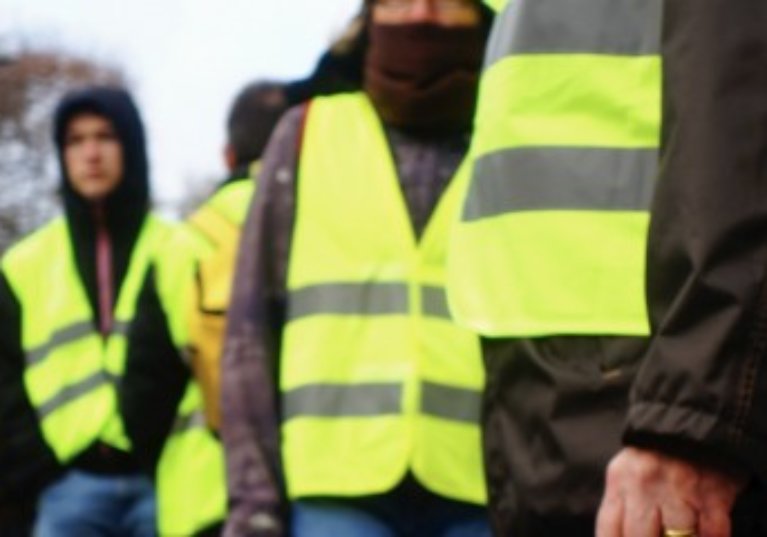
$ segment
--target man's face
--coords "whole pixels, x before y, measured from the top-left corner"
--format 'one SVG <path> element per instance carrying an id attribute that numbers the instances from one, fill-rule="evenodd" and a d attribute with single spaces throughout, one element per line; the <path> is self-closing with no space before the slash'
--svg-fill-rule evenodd
<path id="1" fill-rule="evenodd" d="M 90 201 L 96 201 L 102 199 L 112 192 L 122 180 L 123 172 L 123 155 L 122 146 L 117 136 L 111 121 L 103 116 L 93 113 L 82 113 L 74 116 L 68 121 L 64 141 L 64 161 L 68 177 L 73 188 L 79 195 Z"/>

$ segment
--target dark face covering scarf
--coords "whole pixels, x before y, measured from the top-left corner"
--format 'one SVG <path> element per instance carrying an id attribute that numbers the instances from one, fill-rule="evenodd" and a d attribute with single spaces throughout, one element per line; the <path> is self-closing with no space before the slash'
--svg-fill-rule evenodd
<path id="1" fill-rule="evenodd" d="M 476 102 L 477 85 L 483 57 L 485 35 L 480 27 L 447 27 L 431 24 L 392 25 L 374 24 L 370 27 L 369 44 L 365 66 L 364 88 L 384 122 L 388 125 L 416 132 L 453 132 L 468 129 L 471 125 Z"/>

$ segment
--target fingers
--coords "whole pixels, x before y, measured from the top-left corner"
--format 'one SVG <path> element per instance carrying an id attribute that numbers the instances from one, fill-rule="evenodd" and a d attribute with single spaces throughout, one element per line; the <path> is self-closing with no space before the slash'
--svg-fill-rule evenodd
<path id="1" fill-rule="evenodd" d="M 627 447 L 612 459 L 607 470 L 604 495 L 597 519 L 597 537 L 658 537 L 665 530 L 687 531 L 692 530 L 697 537 L 731 537 L 730 513 L 739 492 L 745 486 L 746 478 L 733 476 L 651 451 Z"/>
<path id="2" fill-rule="evenodd" d="M 628 448 L 621 451 L 618 456 L 613 459 L 608 469 L 608 482 L 611 482 L 620 495 L 622 502 L 621 510 L 620 537 L 657 537 L 662 529 L 658 503 L 659 489 L 662 485 L 660 467 L 658 459 L 654 454 L 632 448 Z"/>
<path id="3" fill-rule="evenodd" d="M 698 537 L 730 537 L 732 531 L 730 514 L 736 498 L 739 492 L 745 485 L 745 480 L 736 477 L 713 473 L 709 473 L 703 480 L 701 485 L 702 495 Z"/>
<path id="4" fill-rule="evenodd" d="M 699 516 L 697 511 L 689 505 L 679 500 L 679 497 L 671 496 L 661 503 L 660 515 L 661 523 L 661 528 L 666 530 L 689 531 L 694 535 L 699 537 L 698 528 L 703 526 L 699 521 Z"/>
<path id="5" fill-rule="evenodd" d="M 658 537 L 661 528 L 656 499 L 653 489 L 655 482 L 652 478 L 652 465 L 646 465 L 647 458 L 636 450 L 629 448 L 622 451 L 612 460 L 607 469 L 605 491 L 597 518 L 597 537 Z"/>
<path id="6" fill-rule="evenodd" d="M 663 527 L 661 523 L 661 517 L 654 498 L 645 491 L 637 491 L 632 498 L 628 498 L 624 510 L 622 533 L 622 537 L 658 537 L 662 532 Z"/>
<path id="7" fill-rule="evenodd" d="M 596 530 L 596 537 L 622 537 L 623 503 L 621 496 L 615 491 L 608 478 L 606 489 L 597 517 Z"/>
<path id="8" fill-rule="evenodd" d="M 659 502 L 662 527 L 667 530 L 686 532 L 696 535 L 699 528 L 699 515 L 702 499 L 699 488 L 703 478 L 702 472 L 693 466 L 683 462 L 668 459 L 663 466 L 663 478 L 664 484 L 659 498 Z"/>
<path id="9" fill-rule="evenodd" d="M 731 537 L 731 523 L 729 511 L 715 508 L 710 510 L 703 510 L 700 516 L 700 521 L 699 525 L 700 529 L 697 535 L 699 537 Z"/>

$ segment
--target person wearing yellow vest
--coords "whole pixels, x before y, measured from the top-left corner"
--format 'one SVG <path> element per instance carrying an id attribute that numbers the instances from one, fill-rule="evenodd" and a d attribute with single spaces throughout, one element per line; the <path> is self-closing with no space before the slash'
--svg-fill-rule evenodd
<path id="1" fill-rule="evenodd" d="M 222 436 L 227 454 L 230 512 L 225 532 L 226 536 L 368 537 L 399 536 L 489 536 L 478 422 L 483 378 L 477 337 L 453 324 L 445 306 L 444 265 L 448 231 L 461 202 L 460 165 L 467 150 L 483 48 L 492 15 L 476 1 L 376 0 L 365 4 L 358 30 L 337 47 L 360 62 L 358 90 L 316 99 L 287 113 L 266 151 L 256 199 L 243 232 L 222 369 Z"/>
<path id="2" fill-rule="evenodd" d="M 214 194 L 179 227 L 155 260 L 141 290 L 135 319 L 129 335 L 128 359 L 120 394 L 120 402 L 129 435 L 144 467 L 154 478 L 157 490 L 158 532 L 161 536 L 219 536 L 226 511 L 223 452 L 218 437 L 219 364 L 235 256 L 242 224 L 254 190 L 257 163 L 273 128 L 288 105 L 284 84 L 256 81 L 241 90 L 232 105 L 227 123 L 227 142 L 223 155 L 231 175 Z"/>
<path id="3" fill-rule="evenodd" d="M 459 324 L 481 335 L 487 383 L 484 398 L 483 430 L 491 515 L 497 535 L 521 537 L 549 535 L 592 536 L 607 462 L 619 450 L 631 383 L 647 344 L 648 324 L 644 298 L 644 258 L 650 203 L 656 178 L 660 124 L 660 0 L 490 0 L 500 9 L 486 55 L 471 150 L 472 168 L 464 205 L 451 235 L 448 259 L 448 294 L 450 309 Z"/>
<path id="4" fill-rule="evenodd" d="M 124 369 L 127 328 L 133 317 L 136 298 L 152 257 L 169 232 L 168 225 L 150 212 L 147 156 L 141 119 L 131 97 L 121 89 L 94 87 L 69 94 L 59 103 L 54 120 L 54 136 L 61 170 L 64 213 L 13 246 L 0 263 L 0 502 L 17 495 L 39 495 L 34 535 L 41 537 L 96 534 L 149 536 L 155 535 L 155 501 L 151 483 L 140 471 L 118 409 L 116 385 L 120 383 Z"/>

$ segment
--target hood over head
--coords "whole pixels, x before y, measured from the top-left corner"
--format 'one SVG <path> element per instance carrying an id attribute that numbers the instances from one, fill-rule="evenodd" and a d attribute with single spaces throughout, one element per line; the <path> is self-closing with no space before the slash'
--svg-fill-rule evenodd
<path id="1" fill-rule="evenodd" d="M 138 110 L 133 100 L 125 90 L 111 87 L 91 87 L 70 93 L 63 98 L 56 110 L 54 118 L 54 141 L 57 150 L 61 176 L 61 187 L 67 212 L 79 211 L 88 206 L 88 202 L 74 191 L 70 182 L 64 161 L 64 143 L 67 127 L 72 118 L 80 113 L 95 113 L 108 119 L 112 123 L 122 147 L 123 157 L 123 177 L 116 189 L 107 196 L 104 209 L 107 214 L 115 212 L 120 213 L 129 207 L 134 211 L 145 212 L 149 203 L 149 170 L 144 129 Z"/>
<path id="2" fill-rule="evenodd" d="M 91 87 L 73 92 L 64 97 L 54 113 L 53 136 L 56 145 L 61 173 L 61 186 L 68 229 L 74 250 L 75 261 L 94 315 L 94 326 L 101 326 L 100 304 L 98 298 L 101 293 L 96 259 L 97 237 L 101 231 L 106 231 L 111 249 L 111 281 L 113 285 L 111 296 L 118 297 L 120 288 L 129 266 L 132 252 L 149 210 L 149 192 L 148 169 L 144 130 L 138 111 L 132 99 L 125 90 L 106 87 Z M 123 176 L 116 188 L 103 199 L 96 202 L 86 200 L 73 189 L 64 161 L 64 144 L 67 126 L 74 116 L 83 112 L 101 115 L 111 121 L 122 148 Z"/>

